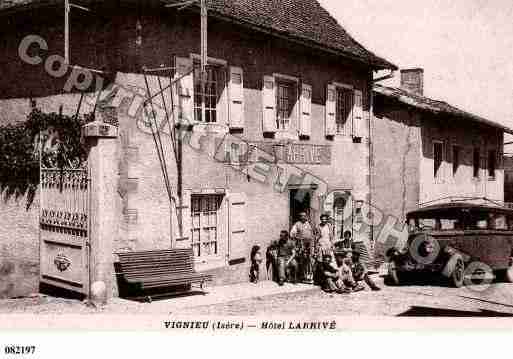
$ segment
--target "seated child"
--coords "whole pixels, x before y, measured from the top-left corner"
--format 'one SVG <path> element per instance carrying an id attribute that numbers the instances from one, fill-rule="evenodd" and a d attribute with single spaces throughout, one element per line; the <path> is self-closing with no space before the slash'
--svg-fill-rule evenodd
<path id="1" fill-rule="evenodd" d="M 364 288 L 362 285 L 356 282 L 353 276 L 351 266 L 352 265 L 351 256 L 352 254 L 351 249 L 345 249 L 338 252 L 336 258 L 338 268 L 339 276 L 341 280 L 345 287 L 349 288 L 351 291 L 355 292 L 363 290 Z"/>
<path id="2" fill-rule="evenodd" d="M 322 261 L 320 264 L 320 271 L 322 275 L 321 287 L 324 291 L 328 293 L 335 292 L 340 294 L 344 294 L 352 292 L 346 288 L 340 275 L 338 268 L 333 265 L 332 258 L 330 254 L 324 254 L 322 257 Z"/>
<path id="3" fill-rule="evenodd" d="M 377 291 L 382 290 L 374 282 L 370 277 L 367 270 L 366 266 L 360 261 L 360 251 L 355 249 L 352 255 L 352 261 L 351 270 L 354 280 L 358 282 L 364 281 L 373 291 Z"/>
<path id="4" fill-rule="evenodd" d="M 251 259 L 250 275 L 250 281 L 254 283 L 258 283 L 259 279 L 260 266 L 262 262 L 262 258 L 260 250 L 260 246 L 256 245 L 252 247 L 250 259 Z"/>

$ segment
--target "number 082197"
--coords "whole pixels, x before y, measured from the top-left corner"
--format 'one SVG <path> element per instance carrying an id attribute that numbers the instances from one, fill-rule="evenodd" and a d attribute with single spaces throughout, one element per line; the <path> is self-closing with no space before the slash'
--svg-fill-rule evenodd
<path id="1" fill-rule="evenodd" d="M 20 345 L 6 345 L 4 348 L 4 353 L 7 355 L 21 355 L 34 354 L 36 349 L 36 347 L 32 345 L 33 346 L 27 345 L 24 346 Z"/>

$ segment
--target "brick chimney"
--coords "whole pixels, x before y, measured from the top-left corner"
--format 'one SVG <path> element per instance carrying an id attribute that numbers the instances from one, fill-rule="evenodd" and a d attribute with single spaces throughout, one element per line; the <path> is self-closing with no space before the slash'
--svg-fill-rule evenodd
<path id="1" fill-rule="evenodd" d="M 421 96 L 423 95 L 423 78 L 424 70 L 421 68 L 414 68 L 410 69 L 400 69 L 401 77 L 401 88 L 408 91 Z"/>

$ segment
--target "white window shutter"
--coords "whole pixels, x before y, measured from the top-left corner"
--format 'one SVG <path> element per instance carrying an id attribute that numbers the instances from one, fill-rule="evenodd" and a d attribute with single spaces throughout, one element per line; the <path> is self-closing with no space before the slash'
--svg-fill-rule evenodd
<path id="1" fill-rule="evenodd" d="M 177 202 L 177 218 L 176 239 L 176 248 L 189 248 L 192 246 L 191 227 L 191 190 L 184 190 L 181 205 Z M 180 231 L 179 224 L 182 223 L 182 230 Z M 180 221 L 180 215 L 181 216 L 181 223 Z"/>
<path id="2" fill-rule="evenodd" d="M 364 132 L 365 125 L 364 127 L 363 108 L 363 94 L 361 90 L 356 90 L 355 88 L 354 92 L 353 111 L 353 137 L 364 137 Z"/>
<path id="3" fill-rule="evenodd" d="M 239 67 L 230 67 L 229 72 L 229 104 L 230 108 L 229 109 L 230 117 L 229 124 L 230 128 L 237 129 L 244 129 L 244 103 L 243 80 L 243 69 Z"/>
<path id="4" fill-rule="evenodd" d="M 307 84 L 302 84 L 300 100 L 300 121 L 299 132 L 300 136 L 311 136 L 311 112 L 312 90 L 312 86 Z"/>
<path id="5" fill-rule="evenodd" d="M 334 85 L 328 84 L 326 94 L 325 117 L 325 136 L 334 136 L 336 133 L 336 88 Z"/>
<path id="6" fill-rule="evenodd" d="M 275 78 L 272 76 L 264 76 L 263 81 L 262 93 L 263 113 L 263 132 L 276 132 L 277 128 L 276 121 L 276 87 Z"/>
<path id="7" fill-rule="evenodd" d="M 247 237 L 246 205 L 247 201 L 245 193 L 229 193 L 228 198 L 229 208 L 228 212 L 229 220 L 228 224 L 229 230 L 229 261 L 244 259 L 249 256 L 249 247 L 246 239 Z"/>
<path id="8" fill-rule="evenodd" d="M 178 121 L 185 124 L 192 124 L 194 120 L 194 89 L 193 60 L 190 58 L 180 57 L 176 57 L 175 60 L 176 72 L 176 76 L 179 77 L 185 76 L 177 83 L 178 101 Z"/>

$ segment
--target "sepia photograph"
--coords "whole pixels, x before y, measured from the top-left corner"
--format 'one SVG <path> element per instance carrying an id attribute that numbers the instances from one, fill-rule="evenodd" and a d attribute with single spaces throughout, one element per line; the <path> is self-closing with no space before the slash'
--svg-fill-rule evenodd
<path id="1" fill-rule="evenodd" d="M 458 326 L 458 320 L 472 318 L 474 327 L 513 327 L 513 301 L 513 3 L 509 0 L 400 1 L 376 0 L 0 0 L 0 329 L 154 330 L 180 332 L 332 332 L 347 329 L 385 330 L 396 327 L 412 330 Z M 34 354 L 30 345 L 0 347 L 2 354 Z"/>

